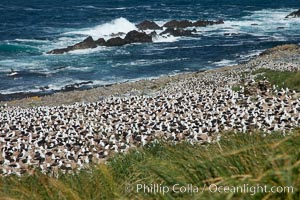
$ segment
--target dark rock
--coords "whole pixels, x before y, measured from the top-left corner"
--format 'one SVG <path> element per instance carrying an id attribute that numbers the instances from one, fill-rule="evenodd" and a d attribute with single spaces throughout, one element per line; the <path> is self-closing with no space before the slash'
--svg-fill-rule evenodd
<path id="1" fill-rule="evenodd" d="M 95 41 L 95 44 L 98 46 L 105 46 L 105 42 L 106 43 L 104 39 L 103 38 L 99 38 L 99 39 Z"/>
<path id="2" fill-rule="evenodd" d="M 298 10 L 293 12 L 286 16 L 285 18 L 293 18 L 300 17 L 300 9 Z"/>
<path id="3" fill-rule="evenodd" d="M 95 48 L 98 46 L 95 43 L 95 42 L 91 36 L 88 37 L 84 40 L 83 41 L 78 43 L 71 47 L 72 50 L 84 49 L 91 48 Z"/>
<path id="4" fill-rule="evenodd" d="M 239 33 L 224 33 L 224 36 L 232 36 L 239 35 Z"/>
<path id="5" fill-rule="evenodd" d="M 281 30 L 286 28 L 285 27 L 277 27 L 277 30 Z"/>
<path id="6" fill-rule="evenodd" d="M 137 28 L 141 30 L 149 30 L 147 29 L 154 30 L 160 30 L 163 28 L 161 27 L 154 22 L 152 21 L 151 21 L 146 20 L 136 25 Z"/>
<path id="7" fill-rule="evenodd" d="M 155 31 L 151 32 L 149 35 L 153 38 L 154 36 L 154 38 L 158 36 L 157 32 Z"/>
<path id="8" fill-rule="evenodd" d="M 125 41 L 128 43 L 141 43 L 152 42 L 152 37 L 151 35 L 147 35 L 147 34 L 143 32 L 139 32 L 134 30 L 135 31 L 130 31 L 125 37 Z"/>
<path id="9" fill-rule="evenodd" d="M 49 54 L 61 54 L 71 51 L 70 48 L 64 48 L 60 49 L 55 49 L 48 52 L 46 53 Z"/>
<path id="10" fill-rule="evenodd" d="M 61 90 L 66 91 L 73 91 L 79 88 L 80 86 L 88 84 L 92 84 L 94 82 L 92 81 L 83 81 L 85 82 L 76 83 L 68 85 L 67 85 Z"/>
<path id="11" fill-rule="evenodd" d="M 38 88 L 43 91 L 48 90 L 51 88 L 49 86 L 46 86 Z"/>
<path id="12" fill-rule="evenodd" d="M 204 27 L 210 25 L 220 24 L 224 24 L 224 21 L 223 20 L 213 21 L 197 20 L 199 21 L 197 21 L 192 24 L 192 26 L 199 27 Z"/>
<path id="13" fill-rule="evenodd" d="M 199 20 L 195 22 L 194 21 L 193 26 L 198 27 L 204 27 L 208 25 L 208 21 Z"/>
<path id="14" fill-rule="evenodd" d="M 69 46 L 65 48 L 59 49 L 55 49 L 46 53 L 49 54 L 62 54 L 70 51 L 82 49 L 95 48 L 98 46 L 121 46 L 126 44 L 152 42 L 152 38 L 157 36 L 157 33 L 155 31 L 149 34 L 149 35 L 143 32 L 139 32 L 134 30 L 127 33 L 124 40 L 120 36 L 126 34 L 121 32 L 110 35 L 115 38 L 112 38 L 106 41 L 102 38 L 95 41 L 93 39 L 91 36 L 88 37 L 84 40 L 72 46 Z M 196 26 L 204 26 L 225 23 L 221 20 L 217 21 L 204 21 L 200 20 L 194 23 L 190 21 L 186 20 L 176 21 L 178 20 L 173 20 L 168 22 L 163 26 L 168 28 L 162 33 L 159 35 L 168 34 L 175 36 L 192 36 L 194 32 L 198 32 L 195 30 L 184 30 L 183 28 L 191 27 Z M 150 21 L 146 20 L 137 25 L 138 28 L 142 30 L 150 29 L 155 30 L 160 30 L 163 28 L 158 26 L 155 22 Z M 119 36 L 115 37 L 114 36 Z"/>
<path id="15" fill-rule="evenodd" d="M 214 22 L 214 24 L 224 24 L 224 22 L 221 18 L 220 20 Z"/>
<path id="16" fill-rule="evenodd" d="M 173 20 L 171 21 L 170 21 L 164 24 L 163 26 L 169 28 L 185 28 L 193 26 L 193 23 L 187 20 L 177 21 L 178 20 Z"/>
<path id="17" fill-rule="evenodd" d="M 88 37 L 84 40 L 83 41 L 76 44 L 72 46 L 68 46 L 67 48 L 57 49 L 52 50 L 46 53 L 49 54 L 62 54 L 70 51 L 82 49 L 92 48 L 96 48 L 97 46 L 97 45 L 91 36 Z"/>
<path id="18" fill-rule="evenodd" d="M 171 28 L 167 28 L 166 30 L 161 33 L 160 34 L 160 35 L 169 34 L 175 36 L 192 36 L 194 31 L 192 30 L 177 29 Z"/>
<path id="19" fill-rule="evenodd" d="M 112 38 L 106 41 L 105 46 L 109 46 L 107 47 L 114 46 L 121 46 L 127 44 L 126 40 L 123 39 L 119 37 L 115 37 L 117 38 Z"/>
<path id="20" fill-rule="evenodd" d="M 179 28 L 196 27 L 204 27 L 210 25 L 220 24 L 224 24 L 224 21 L 222 20 L 215 21 L 199 20 L 193 23 L 193 22 L 186 20 L 179 21 L 175 20 L 173 20 L 164 24 L 163 26 L 169 28 Z"/>
<path id="21" fill-rule="evenodd" d="M 125 35 L 125 33 L 123 32 L 119 32 L 117 33 L 113 33 L 109 36 L 114 37 L 119 37 Z"/>

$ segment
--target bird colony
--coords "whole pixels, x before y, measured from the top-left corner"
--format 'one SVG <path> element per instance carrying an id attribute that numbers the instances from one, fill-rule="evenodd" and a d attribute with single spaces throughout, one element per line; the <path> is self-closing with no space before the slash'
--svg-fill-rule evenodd
<path id="1" fill-rule="evenodd" d="M 244 74 L 261 67 L 273 69 L 288 70 L 299 70 L 299 64 L 283 62 L 274 64 L 272 61 L 264 62 L 257 59 L 240 67 L 221 71 L 209 71 L 201 73 L 196 73 L 191 77 L 170 83 L 157 92 L 147 95 L 131 95 L 120 97 L 113 96 L 102 98 L 98 102 L 80 103 L 52 107 L 48 106 L 29 108 L 2 106 L 0 112 L 0 175 L 14 174 L 21 175 L 34 169 L 39 169 L 44 173 L 54 173 L 59 171 L 68 172 L 82 169 L 92 163 L 98 163 L 104 161 L 108 156 L 118 152 L 126 152 L 128 149 L 154 142 L 163 142 L 168 141 L 176 143 L 182 141 L 205 144 L 219 140 L 224 132 L 231 131 L 246 133 L 257 130 L 263 131 L 267 134 L 277 130 L 285 134 L 300 125 L 300 99 L 298 93 L 285 89 L 268 88 L 266 92 L 249 95 L 245 94 L 245 89 L 242 84 L 239 91 L 232 90 L 232 85 L 240 83 Z M 250 76 L 246 76 L 246 82 L 253 83 Z"/>

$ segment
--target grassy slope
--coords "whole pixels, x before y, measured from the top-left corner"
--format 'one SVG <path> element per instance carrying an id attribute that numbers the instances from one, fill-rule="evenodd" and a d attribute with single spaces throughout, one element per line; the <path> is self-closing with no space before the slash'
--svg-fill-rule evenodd
<path id="1" fill-rule="evenodd" d="M 257 77 L 257 79 L 263 79 L 263 77 L 264 77 L 274 85 L 278 86 L 278 89 L 285 88 L 283 89 L 288 88 L 300 92 L 300 72 L 292 72 L 286 71 L 284 72 L 276 71 L 268 69 L 263 69 L 263 68 L 254 72 L 254 74 L 259 74 Z"/>
<path id="2" fill-rule="evenodd" d="M 275 133 L 271 135 L 263 136 L 259 134 L 226 134 L 220 143 L 210 145 L 198 146 L 183 143 L 175 146 L 169 144 L 150 146 L 135 150 L 125 155 L 117 155 L 109 161 L 108 165 L 97 165 L 89 170 L 83 171 L 76 175 L 62 175 L 57 179 L 38 173 L 27 177 L 6 177 L 0 179 L 0 199 L 124 199 L 168 199 L 176 197 L 183 199 L 285 199 L 300 199 L 300 131 L 298 130 L 291 135 L 285 137 Z M 157 184 L 168 185 L 179 184 L 183 185 L 192 184 L 200 188 L 204 185 L 215 184 L 227 186 L 238 186 L 246 183 L 252 186 L 256 184 L 274 186 L 294 186 L 294 193 L 259 193 L 253 196 L 249 194 L 231 193 L 222 194 L 205 192 L 178 194 L 171 192 L 165 195 L 155 194 L 136 193 L 135 185 L 139 183 L 144 184 Z M 126 192 L 126 186 L 131 186 L 130 192 Z"/>

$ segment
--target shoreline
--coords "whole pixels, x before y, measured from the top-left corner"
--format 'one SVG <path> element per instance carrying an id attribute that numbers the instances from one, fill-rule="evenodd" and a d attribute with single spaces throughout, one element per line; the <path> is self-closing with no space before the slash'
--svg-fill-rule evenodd
<path id="1" fill-rule="evenodd" d="M 0 105 L 18 106 L 24 108 L 38 106 L 58 106 L 62 104 L 71 104 L 79 102 L 93 102 L 103 98 L 103 97 L 114 96 L 150 94 L 155 93 L 159 89 L 165 85 L 174 81 L 177 81 L 183 78 L 188 78 L 192 76 L 196 75 L 200 73 L 211 73 L 229 70 L 233 70 L 239 68 L 243 68 L 249 62 L 254 59 L 258 58 L 269 52 L 272 49 L 277 47 L 277 46 L 267 49 L 261 52 L 257 55 L 253 55 L 246 61 L 242 61 L 237 64 L 202 70 L 202 69 L 195 71 L 177 73 L 173 75 L 163 75 L 155 77 L 146 78 L 142 78 L 137 80 L 126 80 L 122 82 L 110 83 L 104 85 L 92 86 L 85 86 L 85 82 L 83 82 L 82 87 L 76 88 L 76 83 L 74 84 L 68 85 L 69 89 L 62 89 L 53 91 L 37 92 L 21 92 L 9 94 L 0 94 Z M 95 93 L 99 93 L 98 99 L 95 95 Z M 281 46 L 286 46 L 284 45 L 278 45 Z"/>
<path id="2" fill-rule="evenodd" d="M 26 108 L 36 106 L 58 106 L 62 104 L 71 104 L 81 102 L 92 102 L 97 101 L 103 98 L 111 96 L 120 96 L 143 95 L 150 95 L 156 92 L 167 84 L 180 80 L 180 79 L 189 78 L 202 73 L 212 73 L 221 71 L 225 71 L 242 67 L 243 63 L 239 64 L 204 70 L 200 70 L 188 72 L 177 73 L 173 75 L 164 75 L 156 77 L 146 78 L 142 78 L 138 80 L 127 80 L 123 82 L 114 83 L 103 85 L 96 86 L 88 88 L 80 88 L 68 91 L 66 90 L 60 90 L 49 93 L 35 92 L 30 92 L 28 93 L 24 92 L 8 94 L 0 94 L 1 99 L 8 99 L 6 100 L 0 100 L 0 105 L 15 106 Z M 98 97 L 94 95 L 95 93 L 99 94 Z M 253 56 L 250 60 L 256 57 L 257 56 Z"/>
<path id="3" fill-rule="evenodd" d="M 287 72 L 299 81 L 300 75 L 300 45 L 283 45 L 268 50 L 244 64 L 226 67 L 200 72 L 181 74 L 153 80 L 144 80 L 88 90 L 65 93 L 59 93 L 45 97 L 34 97 L 13 102 L 0 106 L 0 142 L 4 150 L 0 157 L 0 162 L 5 163 L 0 167 L 5 175 L 14 174 L 21 175 L 32 168 L 40 168 L 43 173 L 83 169 L 88 163 L 100 163 L 117 153 L 126 153 L 131 149 L 160 141 L 175 143 L 186 142 L 192 144 L 209 144 L 217 142 L 229 131 L 236 133 L 253 133 L 260 131 L 266 134 L 276 132 L 287 134 L 300 127 L 300 87 L 297 82 L 295 89 L 279 88 L 265 78 L 257 79 L 257 76 L 267 75 L 265 70 L 277 70 L 279 74 Z"/>

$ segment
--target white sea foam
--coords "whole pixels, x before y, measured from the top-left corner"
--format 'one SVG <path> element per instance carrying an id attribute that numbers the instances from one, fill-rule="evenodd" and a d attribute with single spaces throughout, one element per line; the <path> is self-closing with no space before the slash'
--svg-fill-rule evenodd
<path id="1" fill-rule="evenodd" d="M 116 19 L 108 23 L 103 24 L 92 28 L 87 28 L 75 31 L 73 31 L 65 33 L 65 34 L 70 35 L 70 34 L 91 36 L 95 39 L 102 38 L 106 39 L 111 38 L 110 34 L 122 32 L 123 33 L 128 33 L 128 32 L 133 30 L 137 30 L 137 27 L 132 23 L 126 19 L 122 17 L 117 19 Z"/>
<path id="2" fill-rule="evenodd" d="M 6 94 L 4 95 L 18 93 L 26 92 L 31 93 L 38 92 L 41 90 L 39 89 L 29 89 L 25 86 L 18 86 L 20 87 L 15 87 L 8 89 L 4 90 L 0 90 L 0 94 Z"/>
<path id="3" fill-rule="evenodd" d="M 254 50 L 249 53 L 245 55 L 240 55 L 241 58 L 245 60 L 246 60 L 253 57 L 258 55 L 263 51 L 265 50 Z"/>
<path id="4" fill-rule="evenodd" d="M 155 23 L 162 27 L 163 25 L 169 21 L 171 20 L 165 20 L 163 21 L 155 21 Z"/>
<path id="5" fill-rule="evenodd" d="M 285 16 L 291 12 L 291 9 L 263 9 L 265 10 L 255 11 L 244 17 L 234 20 L 225 20 L 225 23 L 211 26 L 201 27 L 196 27 L 197 30 L 202 32 L 204 36 L 216 35 L 233 34 L 237 33 L 242 34 L 251 34 L 257 36 L 274 36 L 274 32 L 278 32 L 277 27 L 284 27 L 288 29 L 299 29 L 298 26 L 291 26 L 294 24 L 300 24 L 299 20 L 289 19 L 285 19 Z M 74 31 L 70 31 L 63 34 L 67 36 L 72 36 L 76 35 L 81 36 L 81 38 L 77 37 L 62 37 L 55 45 L 55 47 L 61 47 L 65 46 L 81 41 L 87 36 L 91 36 L 95 39 L 101 38 L 108 39 L 112 37 L 111 34 L 120 32 L 125 33 L 122 37 L 124 38 L 126 33 L 133 30 L 137 30 L 135 24 L 122 17 L 114 20 L 110 22 L 106 23 L 90 28 L 86 28 Z M 185 37 L 163 36 L 158 35 L 165 30 L 156 30 L 158 36 L 152 39 L 154 43 L 158 43 L 175 42 Z M 161 26 L 170 20 L 165 20 L 161 21 L 156 21 L 154 22 Z M 94 52 L 92 51 L 79 51 L 74 53 L 83 54 Z M 275 36 L 281 41 L 283 41 L 286 39 L 279 34 Z M 152 31 L 148 30 L 147 33 Z M 198 37 L 193 39 L 199 39 Z M 73 39 L 73 42 L 69 41 Z"/>
<path id="6" fill-rule="evenodd" d="M 29 42 L 32 43 L 30 42 L 35 43 L 47 43 L 50 41 L 48 40 L 44 40 L 30 39 L 15 39 L 15 41 L 20 42 L 25 42 L 25 43 Z"/>
<path id="7" fill-rule="evenodd" d="M 236 63 L 236 61 L 234 60 L 223 59 L 219 61 L 212 63 L 219 67 L 226 66 L 235 65 Z"/>
<path id="8" fill-rule="evenodd" d="M 161 43 L 174 42 L 179 40 L 179 37 L 169 36 L 156 36 L 158 37 L 154 37 L 153 40 L 154 43 Z"/>
<path id="9" fill-rule="evenodd" d="M 74 6 L 76 7 L 86 9 L 95 9 L 99 10 L 103 9 L 95 6 L 89 5 L 85 5 L 87 6 Z"/>
<path id="10" fill-rule="evenodd" d="M 63 67 L 57 67 L 53 69 L 52 70 L 52 71 L 55 70 L 55 72 L 66 71 L 79 71 L 86 72 L 92 69 L 93 68 L 86 66 L 88 67 L 76 66 L 65 66 L 67 67 L 61 66 Z"/>
<path id="11" fill-rule="evenodd" d="M 238 19 L 232 20 L 225 20 L 223 24 L 211 26 L 203 27 L 198 27 L 197 30 L 200 31 L 204 31 L 203 34 L 209 36 L 209 35 L 220 34 L 222 35 L 226 33 L 231 34 L 237 33 L 242 34 L 250 34 L 256 36 L 274 36 L 274 33 L 277 33 L 279 35 L 275 35 L 281 40 L 285 40 L 285 38 L 281 36 L 281 32 L 285 32 L 285 30 L 299 30 L 300 25 L 300 21 L 297 19 L 285 19 L 286 14 L 287 15 L 294 10 L 291 9 L 265 9 L 261 10 L 252 12 L 248 15 Z M 282 31 L 278 30 L 279 27 L 283 27 Z"/>
<path id="12" fill-rule="evenodd" d="M 52 83 L 48 85 L 47 85 L 49 89 L 46 90 L 60 90 L 64 88 L 65 86 L 78 83 L 78 84 L 86 80 L 75 80 L 70 78 L 68 79 L 61 79 L 55 81 L 57 82 L 53 83 Z M 94 85 L 94 80 L 93 83 L 84 84 L 85 86 L 89 86 Z"/>
<path id="13" fill-rule="evenodd" d="M 89 54 L 105 50 L 109 49 L 108 48 L 101 46 L 98 47 L 90 49 L 82 49 L 71 51 L 70 50 L 69 54 L 81 55 L 84 54 Z"/>
<path id="14" fill-rule="evenodd" d="M 17 69 L 21 69 L 26 68 L 24 69 L 34 68 L 39 65 L 39 63 L 31 61 L 30 62 L 26 62 L 14 59 L 8 59 L 4 60 L 1 60 L 0 62 L 0 66 L 3 66 L 5 68 L 11 69 L 9 68 Z"/>
<path id="15" fill-rule="evenodd" d="M 158 59 L 148 60 L 142 59 L 126 63 L 117 63 L 111 66 L 113 67 L 126 66 L 124 67 L 135 66 L 148 66 L 152 65 L 165 63 L 178 61 L 182 61 L 188 59 L 186 58 L 176 58 L 172 59 Z"/>

